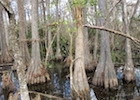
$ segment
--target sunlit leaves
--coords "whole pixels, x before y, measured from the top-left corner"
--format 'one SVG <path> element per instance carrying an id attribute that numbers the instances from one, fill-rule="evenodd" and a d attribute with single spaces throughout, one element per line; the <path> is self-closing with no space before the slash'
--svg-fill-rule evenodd
<path id="1" fill-rule="evenodd" d="M 77 29 L 76 27 L 72 28 L 68 27 L 66 31 L 68 33 L 74 33 L 78 30 Z"/>
<path id="2" fill-rule="evenodd" d="M 101 16 L 101 12 L 100 11 L 96 11 L 95 14 L 95 18 L 99 18 Z"/>
<path id="3" fill-rule="evenodd" d="M 65 20 L 64 23 L 66 25 L 68 25 L 68 21 Z"/>
<path id="4" fill-rule="evenodd" d="M 68 20 L 66 20 L 62 23 L 65 23 L 63 24 L 68 26 L 66 30 L 67 33 L 75 33 L 77 31 L 76 27 L 69 26 L 70 23 L 72 23 Z M 73 23 L 76 23 L 76 20 L 74 20 Z"/>
<path id="5" fill-rule="evenodd" d="M 88 2 L 91 6 L 93 6 L 97 5 L 97 1 L 99 0 L 74 0 L 70 1 L 72 5 L 72 6 L 85 7 Z"/>
<path id="6" fill-rule="evenodd" d="M 53 68 L 53 65 L 50 63 L 48 62 L 44 65 L 48 67 L 46 68 Z"/>
<path id="7" fill-rule="evenodd" d="M 70 32 L 71 31 L 70 27 L 68 27 L 67 32 Z"/>
<path id="8" fill-rule="evenodd" d="M 74 0 L 70 3 L 72 3 L 72 6 L 83 7 L 87 4 L 88 0 Z"/>

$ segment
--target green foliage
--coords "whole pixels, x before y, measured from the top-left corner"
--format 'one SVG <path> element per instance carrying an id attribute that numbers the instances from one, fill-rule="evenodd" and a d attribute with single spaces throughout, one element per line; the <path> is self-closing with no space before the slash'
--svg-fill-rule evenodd
<path id="1" fill-rule="evenodd" d="M 55 38 L 52 44 L 53 51 L 55 54 L 57 47 L 56 49 L 57 45 L 57 41 L 56 38 Z"/>
<path id="2" fill-rule="evenodd" d="M 43 41 L 44 42 L 40 42 L 40 51 L 41 59 L 45 59 L 46 55 L 46 53 L 45 42 Z"/>
<path id="3" fill-rule="evenodd" d="M 60 48 L 61 52 L 63 55 L 64 56 L 68 56 L 69 50 L 69 38 L 65 36 L 61 36 L 60 41 Z M 57 47 L 57 43 L 56 39 L 55 39 L 52 45 L 54 52 L 56 52 Z"/>
<path id="4" fill-rule="evenodd" d="M 116 98 L 114 97 L 107 97 L 107 100 L 116 100 Z"/>
<path id="5" fill-rule="evenodd" d="M 56 21 L 52 23 L 54 26 L 58 25 L 59 22 Z"/>
<path id="6" fill-rule="evenodd" d="M 64 25 L 68 25 L 69 21 L 67 20 L 65 20 L 64 23 Z"/>
<path id="7" fill-rule="evenodd" d="M 19 33 L 20 35 L 19 30 L 19 26 L 16 26 L 15 29 L 15 31 L 17 35 L 17 37 L 19 37 Z"/>
<path id="8" fill-rule="evenodd" d="M 51 15 L 47 15 L 47 21 L 49 22 L 52 18 L 52 16 Z"/>
<path id="9" fill-rule="evenodd" d="M 40 39 L 45 37 L 45 31 L 47 30 L 43 29 L 42 25 L 43 26 L 41 23 L 38 27 L 39 27 L 39 31 L 38 29 L 39 33 L 39 37 Z"/>
<path id="10" fill-rule="evenodd" d="M 31 37 L 31 23 L 29 23 L 27 27 L 27 31 L 26 36 L 27 39 L 31 39 L 32 35 Z M 31 42 L 27 42 L 28 49 L 30 54 L 31 54 Z"/>
<path id="11" fill-rule="evenodd" d="M 90 5 L 93 6 L 97 5 L 98 1 L 97 3 L 97 0 L 89 0 Z"/>
<path id="12" fill-rule="evenodd" d="M 53 68 L 53 64 L 49 62 L 48 62 L 44 65 L 48 68 Z"/>
<path id="13" fill-rule="evenodd" d="M 39 41 L 40 47 L 40 51 L 41 59 L 45 59 L 46 51 L 45 45 L 45 41 L 41 41 L 40 43 Z M 46 31 L 42 26 L 44 25 L 41 23 L 40 23 L 38 27 L 39 28 L 38 32 L 39 30 L 39 38 L 42 39 L 45 37 Z"/>
<path id="14" fill-rule="evenodd" d="M 62 53 L 66 56 L 68 55 L 69 51 L 69 38 L 65 37 L 61 37 L 60 45 Z"/>
<path id="15" fill-rule="evenodd" d="M 124 63 L 124 62 L 126 55 L 125 51 L 115 51 L 117 52 L 113 51 L 112 50 L 111 54 L 113 62 L 115 62 Z"/>
<path id="16" fill-rule="evenodd" d="M 31 24 L 29 23 L 27 27 L 27 31 L 26 35 L 27 39 L 30 39 L 31 37 Z"/>
<path id="17" fill-rule="evenodd" d="M 76 27 L 70 26 L 71 22 L 69 20 L 65 20 L 63 23 L 66 26 L 66 32 L 68 35 L 69 33 L 75 33 L 77 30 Z M 76 23 L 76 20 L 73 21 L 73 23 Z M 66 25 L 67 25 L 67 26 Z"/>
<path id="18" fill-rule="evenodd" d="M 101 15 L 100 11 L 96 11 L 95 14 L 95 18 L 98 19 Z"/>
<path id="19" fill-rule="evenodd" d="M 90 29 L 89 27 L 88 31 L 89 37 L 94 37 L 96 33 L 96 29 Z"/>
<path id="20" fill-rule="evenodd" d="M 83 7 L 87 4 L 88 0 L 73 0 L 72 5 L 73 6 L 79 7 Z"/>

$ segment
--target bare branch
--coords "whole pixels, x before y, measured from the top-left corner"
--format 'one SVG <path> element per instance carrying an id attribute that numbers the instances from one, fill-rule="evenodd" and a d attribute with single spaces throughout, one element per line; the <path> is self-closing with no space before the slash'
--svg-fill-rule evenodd
<path id="1" fill-rule="evenodd" d="M 132 21 L 132 19 L 134 16 L 138 7 L 140 0 L 137 0 L 136 5 L 135 3 L 134 9 L 130 17 L 129 27 L 131 25 Z"/>
<path id="2" fill-rule="evenodd" d="M 50 51 L 51 47 L 51 45 L 52 45 L 54 41 L 56 36 L 57 36 L 58 32 L 55 33 L 57 34 L 54 35 L 52 40 L 49 46 L 48 45 L 48 50 L 46 47 L 47 52 L 46 53 L 45 65 L 47 63 Z M 62 24 L 61 22 L 60 27 L 58 27 L 57 31 L 61 31 L 59 30 L 62 28 Z"/>
<path id="3" fill-rule="evenodd" d="M 18 41 L 23 42 L 40 42 L 45 41 L 46 38 L 41 38 L 43 39 L 17 39 Z"/>
<path id="4" fill-rule="evenodd" d="M 120 2 L 122 0 L 117 0 L 119 1 L 116 1 L 112 8 L 110 10 L 108 14 L 105 19 L 105 21 L 103 25 L 104 26 L 105 26 L 110 16 L 110 15 L 114 9 Z"/>
<path id="5" fill-rule="evenodd" d="M 84 27 L 86 27 L 96 29 L 107 31 L 114 34 L 120 35 L 124 37 L 128 38 L 133 41 L 137 44 L 140 44 L 140 40 L 129 35 L 125 34 L 125 33 L 114 30 L 108 28 L 101 26 L 103 27 L 99 26 L 94 26 L 88 25 L 84 25 Z"/>
<path id="6" fill-rule="evenodd" d="M 10 2 L 7 0 L 0 0 L 1 5 L 3 6 L 6 11 L 10 14 L 14 14 L 13 10 L 12 9 L 9 5 Z"/>

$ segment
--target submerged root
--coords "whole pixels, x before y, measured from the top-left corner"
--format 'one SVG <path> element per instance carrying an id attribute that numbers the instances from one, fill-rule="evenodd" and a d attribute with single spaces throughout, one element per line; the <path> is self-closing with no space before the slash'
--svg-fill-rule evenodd
<path id="1" fill-rule="evenodd" d="M 117 79 L 107 79 L 109 80 L 105 80 L 104 84 L 105 82 L 104 87 L 107 88 L 116 88 L 114 87 L 118 86 L 118 82 Z"/>
<path id="2" fill-rule="evenodd" d="M 102 78 L 99 78 L 95 77 L 97 78 L 94 77 L 92 81 L 93 84 L 97 86 L 103 86 L 104 85 L 103 81 L 104 82 Z"/>
<path id="3" fill-rule="evenodd" d="M 124 77 L 125 81 L 130 82 L 135 80 L 135 77 L 134 70 L 129 70 L 125 69 L 124 72 Z"/>
<path id="4" fill-rule="evenodd" d="M 118 81 L 115 75 L 116 75 L 112 68 L 107 68 L 107 70 L 100 69 L 101 68 L 97 67 L 98 69 L 96 69 L 95 74 L 93 78 L 92 83 L 97 86 L 101 86 L 107 89 L 108 88 L 112 89 L 111 88 L 113 89 L 114 88 L 117 86 L 118 86 Z"/>
<path id="5" fill-rule="evenodd" d="M 9 73 L 4 73 L 2 77 L 2 81 L 3 83 L 2 88 L 4 89 L 8 89 L 7 93 L 8 91 L 11 92 L 15 92 L 16 90 L 16 88 L 13 82 L 12 81 Z"/>
<path id="6" fill-rule="evenodd" d="M 73 87 L 72 90 L 72 98 L 75 100 L 90 100 L 91 99 L 89 94 L 89 90 L 88 89 L 82 90 L 75 90 Z"/>
<path id="7" fill-rule="evenodd" d="M 34 84 L 43 83 L 47 81 L 48 80 L 50 80 L 50 77 L 48 73 L 47 69 L 45 69 L 45 66 L 44 68 L 41 64 L 39 67 L 35 68 L 35 66 L 30 66 L 27 72 L 27 83 L 30 84 Z"/>
<path id="8" fill-rule="evenodd" d="M 8 53 L 4 54 L 3 53 L 0 57 L 0 63 L 12 63 L 13 61 L 13 60 L 12 56 Z"/>
<path id="9" fill-rule="evenodd" d="M 114 88 L 114 87 L 118 86 L 118 82 L 117 79 L 110 79 L 109 85 L 110 83 L 110 88 Z"/>
<path id="10" fill-rule="evenodd" d="M 15 96 L 12 92 L 11 94 L 10 92 L 8 100 L 18 100 L 19 98 L 19 93 L 16 93 Z"/>
<path id="11" fill-rule="evenodd" d="M 118 82 L 117 79 L 110 79 L 104 80 L 101 78 L 94 78 L 92 82 L 94 85 L 99 86 L 104 86 L 106 88 L 116 88 L 114 87 L 118 86 Z"/>
<path id="12" fill-rule="evenodd" d="M 3 81 L 2 87 L 5 100 L 18 100 L 18 96 L 13 95 L 16 94 L 17 90 L 15 85 L 12 81 L 9 73 L 4 73 L 2 77 L 2 83 Z"/>

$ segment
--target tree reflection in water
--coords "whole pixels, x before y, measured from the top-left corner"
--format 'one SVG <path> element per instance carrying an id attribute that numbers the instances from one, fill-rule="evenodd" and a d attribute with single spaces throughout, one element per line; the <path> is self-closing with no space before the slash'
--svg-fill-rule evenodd
<path id="1" fill-rule="evenodd" d="M 91 100 L 129 100 L 136 97 L 140 96 L 140 91 L 139 93 L 140 87 L 140 68 L 135 68 L 135 72 L 136 82 L 129 83 L 125 83 L 123 80 L 123 66 L 116 68 L 117 76 L 119 81 L 119 85 L 117 89 L 115 90 L 106 90 L 100 87 L 91 87 L 91 91 L 90 92 L 91 96 Z M 36 85 L 29 86 L 29 90 L 45 93 L 52 95 L 55 95 L 66 99 L 67 100 L 73 100 L 71 99 L 70 88 L 70 80 L 67 78 L 66 77 L 68 73 L 69 72 L 64 72 L 64 70 L 62 70 L 62 65 L 58 64 L 56 64 L 54 68 L 49 69 L 51 80 L 50 82 L 40 84 Z M 18 90 L 19 88 L 19 86 L 18 81 L 16 76 L 17 75 L 12 73 L 12 80 L 17 88 Z M 2 83 L 1 74 L 0 77 L 0 100 L 4 100 L 4 96 L 2 92 Z M 41 95 L 41 100 L 46 100 L 46 97 L 42 97 Z M 32 94 L 29 96 L 33 97 L 36 96 Z"/>

